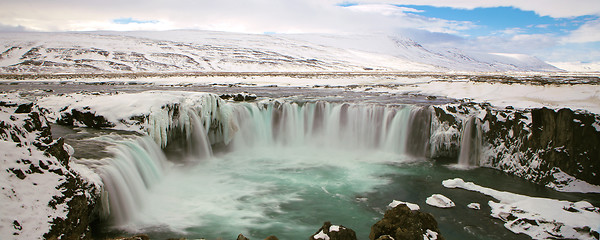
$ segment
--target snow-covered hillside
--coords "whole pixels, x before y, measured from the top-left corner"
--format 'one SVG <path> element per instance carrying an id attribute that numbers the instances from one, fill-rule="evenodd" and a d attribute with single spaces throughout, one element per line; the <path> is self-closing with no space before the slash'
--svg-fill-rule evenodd
<path id="1" fill-rule="evenodd" d="M 368 52 L 388 55 L 404 59 L 423 64 L 434 66 L 449 71 L 473 71 L 478 72 L 485 71 L 490 72 L 503 71 L 558 71 L 561 70 L 534 57 L 522 54 L 498 53 L 489 53 L 467 52 L 455 48 L 441 49 L 428 49 L 417 42 L 405 37 L 396 35 L 314 35 L 302 34 L 300 35 L 284 35 L 289 38 L 295 39 L 328 46 L 335 46 Z"/>
<path id="2" fill-rule="evenodd" d="M 81 73 L 174 72 L 287 72 L 310 71 L 406 71 L 429 72 L 464 71 L 556 71 L 557 69 L 533 57 L 519 55 L 499 54 L 480 54 L 466 53 L 456 49 L 448 49 L 441 51 L 434 51 L 426 49 L 416 42 L 406 38 L 385 36 L 264 35 L 198 31 L 168 31 L 164 32 L 100 32 L 78 33 L 0 33 L 0 73 Z"/>

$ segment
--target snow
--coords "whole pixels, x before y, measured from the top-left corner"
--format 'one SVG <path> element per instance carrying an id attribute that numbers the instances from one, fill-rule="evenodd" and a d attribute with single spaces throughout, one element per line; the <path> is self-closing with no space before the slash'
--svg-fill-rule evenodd
<path id="1" fill-rule="evenodd" d="M 455 203 L 451 200 L 445 196 L 440 194 L 433 194 L 433 195 L 427 198 L 426 201 L 427 204 L 435 207 L 442 208 L 450 208 L 455 206 Z"/>
<path id="2" fill-rule="evenodd" d="M 115 124 L 114 129 L 142 132 L 148 134 L 163 147 L 167 145 L 167 130 L 180 125 L 185 128 L 191 128 L 195 117 L 199 117 L 207 132 L 212 124 L 224 124 L 223 136 L 214 136 L 227 144 L 233 137 L 233 127 L 229 119 L 232 110 L 216 94 L 179 91 L 148 91 L 137 93 L 102 94 L 90 94 L 78 93 L 59 96 L 55 95 L 40 98 L 37 103 L 42 107 L 50 111 L 49 117 L 55 120 L 60 118 L 61 111 L 70 113 L 73 109 L 83 112 L 91 112 L 104 117 L 109 122 Z M 179 118 L 174 118 L 165 106 L 174 106 L 179 104 Z M 134 117 L 147 116 L 146 122 L 141 122 Z"/>
<path id="3" fill-rule="evenodd" d="M 38 131 L 29 132 L 24 127 L 25 121 L 31 119 L 30 114 L 14 114 L 15 108 L 2 106 L 0 110 L 0 117 L 2 124 L 7 131 L 0 135 L 0 239 L 43 239 L 43 235 L 49 231 L 51 226 L 50 221 L 55 218 L 66 218 L 67 212 L 67 203 L 57 204 L 53 207 L 49 204 L 55 199 L 64 195 L 57 188 L 66 181 L 66 177 L 57 172 L 71 174 L 56 158 L 48 156 L 34 145 L 39 133 Z M 24 99 L 14 98 L 2 98 L 6 102 L 21 104 L 26 103 Z M 19 143 L 13 142 L 15 138 L 19 138 Z M 46 122 L 42 120 L 42 127 L 46 126 Z"/>
<path id="4" fill-rule="evenodd" d="M 597 233 L 600 232 L 600 209 L 592 206 L 589 202 L 582 201 L 574 203 L 569 201 L 551 199 L 547 198 L 532 197 L 508 192 L 500 191 L 480 186 L 470 182 L 466 182 L 459 178 L 443 180 L 442 185 L 448 188 L 460 188 L 471 191 L 479 192 L 497 199 L 500 202 L 490 201 L 488 203 L 491 208 L 491 216 L 500 219 L 505 222 L 504 226 L 515 233 L 524 233 L 535 239 L 560 238 L 589 239 L 595 239 L 592 235 L 592 231 Z"/>
<path id="5" fill-rule="evenodd" d="M 600 186 L 591 184 L 581 180 L 577 179 L 558 169 L 555 169 L 555 171 L 552 175 L 555 180 L 547 184 L 546 186 L 555 190 L 563 192 L 570 192 L 591 193 L 600 193 Z"/>
<path id="6" fill-rule="evenodd" d="M 600 62 L 549 62 L 549 64 L 556 66 L 556 67 L 567 71 L 574 72 L 600 72 Z"/>
<path id="7" fill-rule="evenodd" d="M 423 234 L 423 239 L 426 240 L 437 240 L 438 236 L 438 233 L 429 229 L 427 229 L 425 234 Z"/>
<path id="8" fill-rule="evenodd" d="M 466 206 L 469 208 L 475 210 L 480 210 L 481 208 L 480 204 L 478 203 L 470 203 Z"/>
<path id="9" fill-rule="evenodd" d="M 314 239 L 316 240 L 317 239 L 330 240 L 330 237 L 321 230 L 318 234 L 314 235 L 313 238 Z"/>
<path id="10" fill-rule="evenodd" d="M 54 196 L 62 196 L 62 194 L 56 187 L 65 181 L 65 177 L 48 171 L 43 174 L 36 173 L 30 174 L 26 174 L 24 179 L 20 179 L 7 169 L 21 169 L 24 173 L 30 165 L 22 163 L 22 159 L 31 160 L 34 164 L 38 161 L 44 162 L 52 169 L 60 169 L 66 172 L 66 169 L 58 164 L 56 159 L 47 157 L 40 151 L 33 147 L 18 147 L 16 143 L 4 141 L 0 141 L 0 165 L 4 170 L 0 171 L 0 186 L 2 186 L 0 193 L 0 239 L 43 239 L 43 234 L 47 233 L 50 229 L 50 225 L 49 220 L 59 217 L 65 219 L 67 212 L 67 206 L 64 204 L 57 205 L 55 210 L 48 205 Z M 20 227 L 16 227 L 17 223 Z"/>
<path id="11" fill-rule="evenodd" d="M 315 34 L 293 35 L 278 34 L 274 35 L 226 33 L 222 32 L 176 30 L 156 32 L 102 32 L 68 33 L 12 33 L 0 34 L 0 43 L 6 50 L 0 59 L 0 68 L 4 71 L 16 73 L 39 73 L 140 72 L 181 72 L 204 71 L 250 72 L 311 71 L 417 71 L 421 72 L 472 71 L 484 72 L 491 71 L 557 71 L 558 69 L 533 57 L 511 54 L 494 54 L 465 52 L 455 49 L 428 49 L 405 37 L 379 34 L 367 35 L 323 35 Z M 37 66 L 25 61 L 34 61 L 48 63 Z"/>
<path id="12" fill-rule="evenodd" d="M 329 231 L 330 232 L 338 232 L 340 230 L 340 226 L 336 225 L 331 225 Z"/>
<path id="13" fill-rule="evenodd" d="M 387 206 L 390 208 L 394 208 L 399 205 L 401 204 L 405 204 L 409 209 L 414 211 L 416 210 L 420 210 L 420 206 L 416 204 L 407 202 L 400 201 L 394 200 Z"/>

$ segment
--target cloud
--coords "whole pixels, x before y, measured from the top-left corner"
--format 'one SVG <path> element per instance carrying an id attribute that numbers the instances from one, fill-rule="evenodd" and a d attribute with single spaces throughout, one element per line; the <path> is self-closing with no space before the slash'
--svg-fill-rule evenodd
<path id="1" fill-rule="evenodd" d="M 563 42 L 568 43 L 581 43 L 596 42 L 600 42 L 600 19 L 594 19 L 596 20 L 589 21 L 584 24 L 577 29 L 573 31 L 567 36 L 563 38 Z"/>
<path id="2" fill-rule="evenodd" d="M 5 25 L 0 23 L 0 32 L 21 32 L 29 30 L 25 27 L 20 25 L 16 26 Z"/>
<path id="3" fill-rule="evenodd" d="M 432 46 L 453 47 L 477 51 L 511 52 L 526 53 L 553 58 L 557 57 L 545 52 L 563 45 L 600 41 L 600 20 L 596 17 L 570 33 L 558 34 L 531 34 L 530 27 L 507 29 L 493 33 L 488 36 L 466 36 L 467 30 L 483 29 L 487 26 L 479 26 L 477 22 L 459 21 L 430 17 L 420 16 L 421 11 L 413 8 L 395 6 L 400 2 L 395 0 L 357 0 L 350 3 L 339 0 L 245 0 L 241 3 L 237 0 L 202 1 L 178 0 L 167 1 L 161 0 L 115 0 L 93 1 L 69 0 L 26 0 L 22 1 L 4 1 L 0 10 L 0 31 L 80 31 L 111 30 L 122 31 L 145 30 L 192 29 L 255 33 L 387 33 L 397 33 L 404 34 L 418 41 Z M 402 5 L 425 5 L 466 9 L 472 9 L 490 7 L 512 7 L 528 11 L 533 11 L 539 15 L 560 18 L 591 15 L 600 16 L 600 0 L 485 0 L 460 0 L 456 1 L 438 0 L 401 0 Z M 566 53 L 569 49 L 565 47 L 558 50 Z M 577 55 L 586 52 L 577 50 Z"/>
<path id="4" fill-rule="evenodd" d="M 494 7 L 512 7 L 527 11 L 533 11 L 541 16 L 549 16 L 555 18 L 567 18 L 588 15 L 600 15 L 600 1 L 596 0 L 509 0 L 487 0 L 483 1 L 479 0 L 461 0 L 457 1 L 439 0 L 402 0 L 401 5 L 425 5 L 439 7 L 448 7 L 462 9 L 489 8 Z M 363 4 L 376 3 L 399 4 L 399 1 L 389 0 L 359 0 L 354 3 Z"/>

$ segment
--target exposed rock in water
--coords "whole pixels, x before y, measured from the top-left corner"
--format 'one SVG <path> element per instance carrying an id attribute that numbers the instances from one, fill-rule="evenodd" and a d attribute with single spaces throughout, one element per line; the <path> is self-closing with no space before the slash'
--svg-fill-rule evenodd
<path id="1" fill-rule="evenodd" d="M 357 240 L 356 235 L 353 230 L 340 225 L 333 225 L 329 222 L 325 222 L 323 226 L 314 234 L 308 239 L 313 240 Z"/>
<path id="2" fill-rule="evenodd" d="M 236 240 L 250 240 L 242 234 L 239 234 Z"/>
<path id="3" fill-rule="evenodd" d="M 120 237 L 112 239 L 108 239 L 111 240 L 150 240 L 150 237 L 148 235 L 144 234 L 140 234 L 130 237 Z"/>
<path id="4" fill-rule="evenodd" d="M 422 212 L 418 210 L 410 210 L 406 204 L 399 204 L 399 205 L 386 211 L 383 218 L 371 227 L 371 232 L 369 236 L 370 240 L 384 239 L 407 240 L 436 239 L 443 240 L 437 225 L 437 222 L 431 214 Z M 435 238 L 429 237 L 431 235 L 435 235 Z"/>
<path id="5" fill-rule="evenodd" d="M 249 94 L 246 92 L 242 92 L 244 93 L 232 94 L 223 94 L 219 96 L 220 98 L 225 100 L 232 99 L 235 101 L 251 101 L 256 99 L 257 97 L 257 96 L 253 94 Z"/>
<path id="6" fill-rule="evenodd" d="M 242 234 L 239 234 L 237 238 L 237 240 L 250 240 Z M 272 235 L 273 236 L 269 236 L 263 240 L 278 240 L 278 238 L 277 237 Z"/>

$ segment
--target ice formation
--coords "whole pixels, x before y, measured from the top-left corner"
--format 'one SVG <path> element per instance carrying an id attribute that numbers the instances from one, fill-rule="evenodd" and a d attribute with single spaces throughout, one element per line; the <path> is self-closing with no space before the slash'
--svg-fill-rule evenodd
<path id="1" fill-rule="evenodd" d="M 491 208 L 491 216 L 499 219 L 505 222 L 504 226 L 508 229 L 515 233 L 524 233 L 535 239 L 561 238 L 574 239 L 596 239 L 600 230 L 600 209 L 585 201 L 575 202 L 545 198 L 532 197 L 508 192 L 500 191 L 480 186 L 472 182 L 466 182 L 459 178 L 444 180 L 442 183 L 444 187 L 451 188 L 460 188 L 471 191 L 479 192 L 499 200 L 487 202 Z"/>

